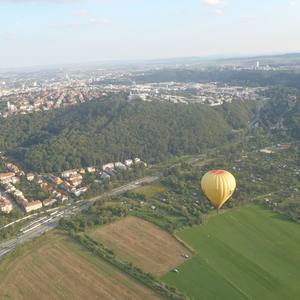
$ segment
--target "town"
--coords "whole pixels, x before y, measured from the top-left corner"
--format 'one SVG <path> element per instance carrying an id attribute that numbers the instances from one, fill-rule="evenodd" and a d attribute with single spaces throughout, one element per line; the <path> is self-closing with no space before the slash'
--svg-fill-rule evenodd
<path id="1" fill-rule="evenodd" d="M 84 177 L 89 174 L 95 174 L 95 183 L 100 184 L 107 182 L 120 171 L 128 171 L 137 166 L 147 167 L 147 164 L 139 158 L 128 159 L 123 162 L 111 162 L 99 167 L 92 166 L 85 168 L 67 170 L 58 175 L 50 174 L 41 174 L 26 173 L 14 163 L 10 162 L 6 156 L 1 155 L 0 160 L 0 212 L 10 214 L 13 209 L 18 207 L 27 213 L 49 206 L 62 204 L 71 199 L 77 198 L 85 194 L 89 188 L 89 184 L 84 184 Z M 27 190 L 29 186 L 33 187 L 34 191 L 30 199 L 26 196 L 26 192 L 22 191 L 22 187 Z M 37 199 L 36 196 L 42 194 L 44 199 Z"/>
<path id="2" fill-rule="evenodd" d="M 166 82 L 138 83 L 133 79 L 143 73 L 137 72 L 130 72 L 126 70 L 107 71 L 77 73 L 53 74 L 51 78 L 36 78 L 34 75 L 25 81 L 13 76 L 9 77 L 0 76 L 0 116 L 6 118 L 13 115 L 24 114 L 61 108 L 97 99 L 100 100 L 105 96 L 112 94 L 127 94 L 129 101 L 137 99 L 145 101 L 164 101 L 174 103 L 201 103 L 213 106 L 234 101 L 248 101 L 262 99 L 261 92 L 266 89 L 263 87 L 250 87 L 236 86 L 213 82 L 206 83 L 196 82 Z"/>

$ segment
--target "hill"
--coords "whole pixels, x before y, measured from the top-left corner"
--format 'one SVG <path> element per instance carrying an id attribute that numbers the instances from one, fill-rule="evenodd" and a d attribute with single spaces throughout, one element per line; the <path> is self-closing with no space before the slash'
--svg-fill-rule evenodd
<path id="1" fill-rule="evenodd" d="M 265 91 L 265 95 L 271 99 L 267 102 L 261 110 L 260 115 L 260 121 L 261 125 L 279 133 L 283 133 L 285 136 L 288 135 L 294 139 L 300 139 L 300 94 L 299 90 L 284 88 L 276 88 Z"/>
<path id="2" fill-rule="evenodd" d="M 298 283 L 300 274 L 300 255 L 298 250 L 300 246 L 300 226 L 269 210 L 254 205 L 250 205 L 239 209 L 234 209 L 217 216 L 208 219 L 207 224 L 186 229 L 178 232 L 178 236 L 196 250 L 198 254 L 181 266 L 178 273 L 171 272 L 164 277 L 167 283 L 174 286 L 194 299 L 247 299 L 298 299 L 300 295 L 300 287 Z"/>
<path id="3" fill-rule="evenodd" d="M 216 108 L 198 104 L 147 103 L 140 101 L 128 102 L 125 95 L 108 97 L 99 101 L 92 101 L 65 109 L 16 117 L 0 121 L 0 150 L 4 150 L 13 158 L 22 164 L 25 169 L 42 172 L 57 171 L 71 168 L 105 163 L 112 160 L 124 160 L 133 156 L 138 156 L 151 163 L 162 161 L 169 156 L 187 154 L 193 154 L 209 147 L 215 147 L 225 142 L 232 133 L 232 129 L 245 128 L 252 117 L 254 103 L 235 103 Z"/>

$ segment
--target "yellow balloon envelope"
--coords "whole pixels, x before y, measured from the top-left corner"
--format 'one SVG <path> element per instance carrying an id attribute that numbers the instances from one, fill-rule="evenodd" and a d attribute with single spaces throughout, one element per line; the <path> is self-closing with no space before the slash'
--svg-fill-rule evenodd
<path id="1" fill-rule="evenodd" d="M 236 186 L 236 180 L 232 174 L 224 170 L 213 170 L 206 173 L 202 178 L 201 182 L 201 186 L 202 190 L 207 197 L 215 208 L 221 208 L 227 200 L 231 197 L 235 190 Z"/>

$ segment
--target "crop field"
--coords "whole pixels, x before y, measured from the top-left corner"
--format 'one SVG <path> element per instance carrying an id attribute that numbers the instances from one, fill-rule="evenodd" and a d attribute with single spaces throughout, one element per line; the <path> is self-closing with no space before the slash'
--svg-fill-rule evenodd
<path id="1" fill-rule="evenodd" d="M 79 245 L 68 238 L 57 233 L 51 233 L 35 241 L 30 243 L 13 255 L 6 258 L 0 262 L 0 299 L 18 299 L 31 300 L 54 299 L 101 299 L 105 300 L 112 299 L 159 299 L 153 292 L 145 288 L 135 281 L 85 250 Z"/>
<path id="2" fill-rule="evenodd" d="M 277 299 L 300 299 L 300 225 L 292 222 L 277 214 L 258 206 L 252 205 L 238 209 L 234 209 L 223 214 L 211 217 L 206 224 L 179 231 L 178 236 L 196 250 L 198 254 L 178 268 L 180 273 L 169 272 L 163 279 L 169 284 L 174 286 L 194 299 L 254 299 L 258 300 Z"/>
<path id="3" fill-rule="evenodd" d="M 156 184 L 151 184 L 143 186 L 133 190 L 136 193 L 144 195 L 146 198 L 150 198 L 159 193 L 162 193 L 166 191 L 166 188 L 162 185 L 158 183 L 154 183 Z"/>
<path id="4" fill-rule="evenodd" d="M 186 260 L 183 254 L 191 255 L 188 249 L 186 248 L 168 233 L 156 226 L 148 222 L 136 217 L 131 216 L 108 225 L 100 227 L 97 229 L 90 232 L 92 238 L 101 242 L 109 248 L 113 249 L 117 256 L 126 261 L 131 262 L 145 271 L 160 276 L 175 268 Z"/>

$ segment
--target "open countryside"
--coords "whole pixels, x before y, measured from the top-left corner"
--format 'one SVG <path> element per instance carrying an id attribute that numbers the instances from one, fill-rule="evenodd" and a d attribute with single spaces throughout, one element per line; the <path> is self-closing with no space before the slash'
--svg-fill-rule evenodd
<path id="1" fill-rule="evenodd" d="M 95 256 L 85 250 L 78 244 L 63 234 L 56 232 L 47 235 L 33 242 L 26 245 L 21 249 L 1 262 L 0 267 L 0 299 L 28 299 L 32 300 L 49 299 L 101 299 L 105 300 L 116 299 L 160 299 L 153 292 L 144 287 Z"/>
<path id="2" fill-rule="evenodd" d="M 168 233 L 156 226 L 148 222 L 136 217 L 130 216 L 113 223 L 91 231 L 90 236 L 94 239 L 103 243 L 115 252 L 117 256 L 123 260 L 128 261 L 148 272 L 158 276 L 161 276 L 181 264 L 191 256 L 190 251 Z"/>
<path id="3" fill-rule="evenodd" d="M 196 250 L 198 254 L 178 268 L 180 273 L 170 272 L 163 278 L 167 283 L 176 287 L 187 294 L 191 299 L 220 299 L 220 294 L 225 299 L 299 299 L 300 289 L 299 281 L 300 275 L 300 226 L 271 211 L 255 205 L 249 205 L 241 208 L 237 208 L 227 211 L 220 215 L 209 218 L 206 224 L 178 231 L 178 236 Z"/>
<path id="4" fill-rule="evenodd" d="M 189 0 L 183 1 L 75 0 L 0 0 L 0 63 L 0 300 L 300 300 L 300 38 L 300 0 Z"/>

